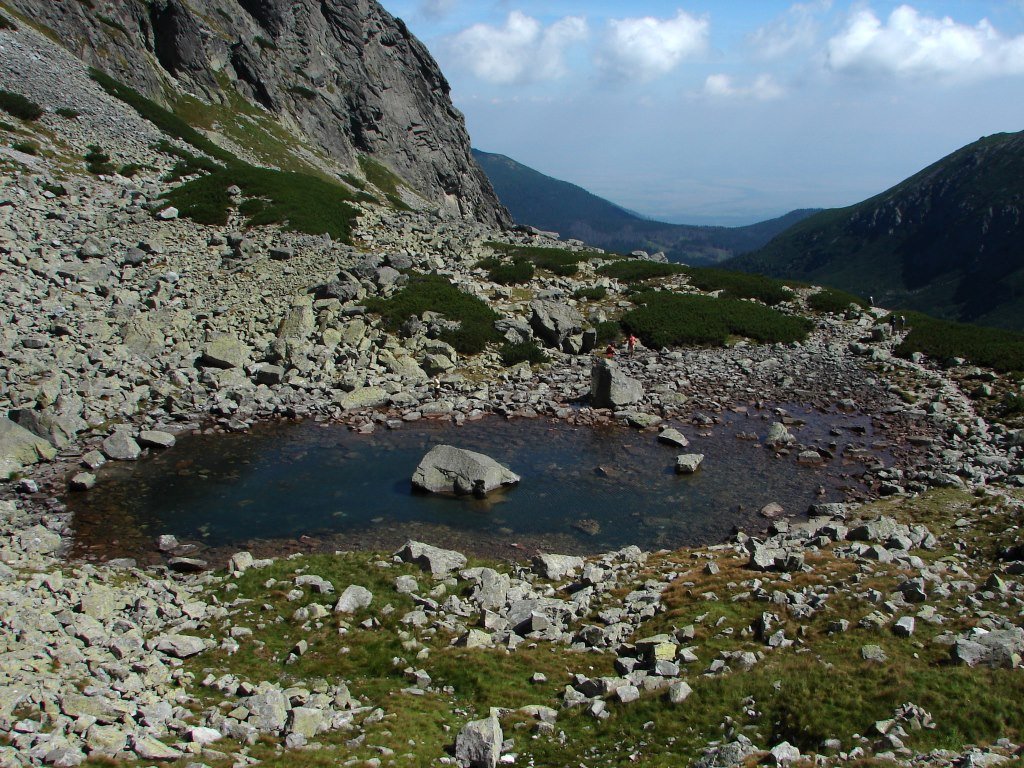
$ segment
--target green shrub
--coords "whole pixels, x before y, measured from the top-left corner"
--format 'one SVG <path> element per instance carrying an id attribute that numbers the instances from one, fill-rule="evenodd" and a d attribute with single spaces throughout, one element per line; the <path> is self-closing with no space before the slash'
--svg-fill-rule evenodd
<path id="1" fill-rule="evenodd" d="M 111 160 L 111 157 L 98 145 L 93 144 L 88 147 L 89 151 L 84 157 L 88 171 L 95 175 L 112 175 L 116 173 L 116 169 Z"/>
<path id="2" fill-rule="evenodd" d="M 814 311 L 825 313 L 840 314 L 845 312 L 851 304 L 861 307 L 867 307 L 867 302 L 859 296 L 840 290 L 828 288 L 824 288 L 807 298 L 807 305 Z"/>
<path id="3" fill-rule="evenodd" d="M 40 149 L 38 142 L 31 140 L 22 140 L 14 142 L 11 146 L 14 150 L 31 155 L 37 155 Z"/>
<path id="4" fill-rule="evenodd" d="M 505 285 L 522 284 L 530 282 L 535 272 L 534 265 L 528 261 L 514 261 L 509 263 L 499 262 L 491 264 L 487 267 L 488 271 L 488 279 L 493 282 Z"/>
<path id="5" fill-rule="evenodd" d="M 28 121 L 38 120 L 44 113 L 43 108 L 23 95 L 10 91 L 0 89 L 0 109 L 14 117 Z"/>
<path id="6" fill-rule="evenodd" d="M 381 314 L 386 328 L 394 332 L 411 316 L 419 316 L 428 311 L 438 312 L 449 320 L 461 323 L 458 329 L 443 332 L 440 337 L 461 353 L 474 354 L 482 352 L 488 342 L 498 342 L 500 338 L 493 325 L 499 316 L 483 300 L 463 292 L 441 275 L 413 275 L 405 287 L 388 299 L 372 298 L 366 302 L 368 310 Z"/>
<path id="7" fill-rule="evenodd" d="M 602 321 L 595 326 L 596 334 L 596 343 L 600 346 L 604 346 L 610 343 L 616 343 L 624 336 L 619 321 Z"/>
<path id="8" fill-rule="evenodd" d="M 790 298 L 792 294 L 782 281 L 753 274 L 710 268 L 688 266 L 683 269 L 688 276 L 692 285 L 703 292 L 722 291 L 721 298 L 747 298 L 759 300 L 770 306 L 776 305 Z"/>
<path id="9" fill-rule="evenodd" d="M 1024 370 L 1024 333 L 939 320 L 920 313 L 910 311 L 897 313 L 905 317 L 910 330 L 904 340 L 895 350 L 898 355 L 908 357 L 915 352 L 920 352 L 941 363 L 953 358 L 963 358 L 976 365 L 988 367 L 1000 372 L 1007 372 Z"/>
<path id="10" fill-rule="evenodd" d="M 20 129 L 16 126 L 7 122 L 0 120 L 0 130 L 11 132 L 19 132 Z"/>
<path id="11" fill-rule="evenodd" d="M 47 191 L 57 197 L 62 197 L 68 195 L 67 189 L 61 184 L 51 184 L 45 183 L 41 185 L 43 190 Z"/>
<path id="12" fill-rule="evenodd" d="M 1024 396 L 1014 393 L 1005 396 L 1000 405 L 999 412 L 1002 417 L 1006 418 L 1024 415 Z"/>
<path id="13" fill-rule="evenodd" d="M 0 30 L 16 30 L 17 26 L 9 19 L 4 15 L 0 13 Z"/>
<path id="14" fill-rule="evenodd" d="M 548 355 L 533 340 L 529 340 L 515 344 L 506 342 L 500 349 L 500 354 L 503 365 L 509 367 L 525 362 L 532 364 L 542 364 L 548 362 Z"/>
<path id="15" fill-rule="evenodd" d="M 607 295 L 607 289 L 601 285 L 596 287 L 584 288 L 577 289 L 574 293 L 574 297 L 579 300 L 598 301 L 604 299 Z"/>
<path id="16" fill-rule="evenodd" d="M 683 265 L 642 260 L 624 260 L 605 265 L 598 269 L 599 274 L 626 282 L 644 281 L 683 273 L 687 270 Z"/>
<path id="17" fill-rule="evenodd" d="M 646 346 L 656 348 L 683 345 L 725 345 L 730 336 L 742 336 L 764 343 L 789 343 L 805 339 L 813 324 L 805 318 L 786 315 L 753 302 L 696 295 L 682 295 L 664 291 L 651 291 L 638 296 L 634 301 L 640 306 L 626 314 L 621 320 L 622 326 L 639 337 Z"/>
<path id="18" fill-rule="evenodd" d="M 278 224 L 287 230 L 316 235 L 325 233 L 338 240 L 348 241 L 357 215 L 357 210 L 349 204 L 353 197 L 344 187 L 310 175 L 259 168 L 239 163 L 233 163 L 210 174 L 188 182 L 171 191 L 167 196 L 169 203 L 179 209 L 180 215 L 202 224 L 222 225 L 227 223 L 231 200 L 227 191 L 230 186 L 238 186 L 246 200 L 241 209 L 251 226 Z"/>
<path id="19" fill-rule="evenodd" d="M 255 36 L 255 42 L 260 49 L 265 50 L 271 50 L 275 51 L 279 49 L 276 43 L 262 36 Z"/>
<path id="20" fill-rule="evenodd" d="M 55 114 L 64 118 L 69 119 L 76 119 L 81 115 L 78 111 L 74 109 L 65 107 L 62 107 L 55 110 Z"/>
<path id="21" fill-rule="evenodd" d="M 593 258 L 606 258 L 606 256 L 595 251 L 570 251 L 562 248 L 531 246 L 516 246 L 499 242 L 491 241 L 484 244 L 498 253 L 510 258 L 514 261 L 529 261 L 539 269 L 543 269 L 560 276 L 571 276 L 577 273 L 580 263 L 588 261 Z"/>
<path id="22" fill-rule="evenodd" d="M 133 178 L 140 172 L 143 170 L 155 170 L 150 166 L 145 164 L 135 163 L 130 163 L 121 166 L 118 170 L 118 174 L 126 178 Z"/>

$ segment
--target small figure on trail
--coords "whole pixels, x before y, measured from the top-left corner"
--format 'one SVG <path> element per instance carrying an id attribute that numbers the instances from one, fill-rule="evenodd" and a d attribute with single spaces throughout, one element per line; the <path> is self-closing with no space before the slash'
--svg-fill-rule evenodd
<path id="1" fill-rule="evenodd" d="M 615 356 L 615 348 L 614 343 L 609 343 L 605 350 L 605 355 L 607 358 L 611 358 Z"/>
<path id="2" fill-rule="evenodd" d="M 891 314 L 888 319 L 888 324 L 891 331 L 895 331 L 897 322 L 897 317 L 893 314 Z"/>
<path id="3" fill-rule="evenodd" d="M 630 333 L 627 342 L 627 350 L 629 355 L 632 356 L 635 351 L 636 344 L 638 340 L 634 334 Z"/>

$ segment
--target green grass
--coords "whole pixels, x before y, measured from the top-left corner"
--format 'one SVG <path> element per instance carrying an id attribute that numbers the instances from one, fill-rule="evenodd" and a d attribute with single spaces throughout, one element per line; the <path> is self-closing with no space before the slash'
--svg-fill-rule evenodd
<path id="1" fill-rule="evenodd" d="M 384 193 L 385 197 L 392 207 L 401 210 L 412 210 L 403 200 L 400 195 L 400 188 L 405 185 L 402 179 L 381 163 L 371 157 L 364 155 L 359 157 L 359 164 L 368 182 Z"/>
<path id="2" fill-rule="evenodd" d="M 531 339 L 517 344 L 505 343 L 500 349 L 499 353 L 504 366 L 509 367 L 525 362 L 532 364 L 543 364 L 549 361 L 547 354 Z"/>
<path id="3" fill-rule="evenodd" d="M 62 107 L 55 110 L 55 114 L 66 119 L 76 119 L 80 116 L 80 112 L 74 109 L 65 107 Z"/>
<path id="4" fill-rule="evenodd" d="M 358 211 L 349 204 L 354 198 L 344 187 L 304 174 L 266 169 L 239 163 L 231 163 L 226 167 L 181 185 L 168 194 L 168 200 L 184 216 L 202 224 L 223 225 L 227 223 L 231 201 L 227 189 L 238 185 L 246 199 L 240 208 L 250 226 L 279 224 L 286 230 L 318 235 L 326 233 L 336 240 L 348 242 Z"/>
<path id="5" fill-rule="evenodd" d="M 223 162 L 237 162 L 237 158 L 231 153 L 221 148 L 174 113 L 106 74 L 94 68 L 89 71 L 91 76 L 107 93 L 131 106 L 143 117 L 151 122 L 166 134 L 184 141 L 204 153 Z"/>
<path id="6" fill-rule="evenodd" d="M 34 121 L 39 119 L 44 113 L 43 107 L 20 94 L 10 91 L 0 89 L 0 109 L 13 117 L 27 121 Z"/>
<path id="7" fill-rule="evenodd" d="M 607 255 L 592 251 L 571 251 L 560 248 L 532 246 L 515 246 L 499 242 L 491 241 L 484 244 L 498 254 L 514 262 L 528 262 L 539 268 L 560 276 L 573 276 L 579 271 L 579 264 L 594 258 L 612 258 Z"/>
<path id="8" fill-rule="evenodd" d="M 264 37 L 257 35 L 255 41 L 258 47 L 263 50 L 271 50 L 275 51 L 279 49 L 276 43 Z"/>
<path id="9" fill-rule="evenodd" d="M 286 90 L 295 95 L 308 100 L 316 99 L 316 92 L 307 87 L 298 85 L 288 86 Z"/>
<path id="10" fill-rule="evenodd" d="M 15 23 L 4 15 L 0 13 L 0 30 L 17 30 L 17 27 Z"/>
<path id="11" fill-rule="evenodd" d="M 910 330 L 905 339 L 895 350 L 898 355 L 908 357 L 915 352 L 920 352 L 941 364 L 952 358 L 963 358 L 976 365 L 988 367 L 1000 372 L 1024 371 L 1024 333 L 959 323 L 937 319 L 915 312 L 897 312 L 906 318 Z"/>
<path id="12" fill-rule="evenodd" d="M 597 270 L 599 274 L 625 282 L 641 282 L 685 273 L 686 269 L 683 265 L 642 260 L 627 260 L 604 265 Z"/>
<path id="13" fill-rule="evenodd" d="M 655 348 L 685 345 L 725 345 L 731 336 L 740 336 L 764 343 L 789 343 L 804 340 L 814 324 L 805 318 L 790 316 L 748 301 L 692 295 L 683 295 L 660 291 L 651 291 L 637 296 L 634 300 L 639 306 L 622 317 L 621 322 L 623 328 L 636 334 L 646 346 Z"/>
<path id="14" fill-rule="evenodd" d="M 847 311 L 852 304 L 862 308 L 868 307 L 866 300 L 854 294 L 837 289 L 823 288 L 821 290 L 811 295 L 807 300 L 808 307 L 817 312 L 837 314 L 841 314 Z"/>
<path id="15" fill-rule="evenodd" d="M 444 331 L 441 335 L 442 340 L 450 344 L 460 353 L 475 354 L 483 351 L 487 343 L 501 341 L 493 323 L 499 318 L 486 302 L 462 291 L 441 275 L 412 275 L 409 283 L 401 290 L 388 299 L 372 298 L 366 303 L 369 310 L 380 314 L 387 328 L 392 331 L 396 330 L 411 316 L 421 316 L 424 312 L 433 311 L 442 314 L 446 319 L 460 322 L 459 329 Z"/>

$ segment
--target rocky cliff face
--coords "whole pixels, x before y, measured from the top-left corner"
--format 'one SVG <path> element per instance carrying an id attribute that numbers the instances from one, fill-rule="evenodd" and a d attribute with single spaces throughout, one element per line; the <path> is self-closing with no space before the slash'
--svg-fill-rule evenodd
<path id="1" fill-rule="evenodd" d="M 238 94 L 272 114 L 296 139 L 325 153 L 342 168 L 356 172 L 360 155 L 370 156 L 389 167 L 425 199 L 449 212 L 494 225 L 510 224 L 510 219 L 472 156 L 463 118 L 450 101 L 450 87 L 431 55 L 403 24 L 372 0 L 206 0 L 201 3 L 188 0 L 130 0 L 114 3 L 37 0 L 6 0 L 6 6 L 52 31 L 76 56 L 164 104 L 177 92 L 191 93 L 211 103 L 229 104 Z"/>

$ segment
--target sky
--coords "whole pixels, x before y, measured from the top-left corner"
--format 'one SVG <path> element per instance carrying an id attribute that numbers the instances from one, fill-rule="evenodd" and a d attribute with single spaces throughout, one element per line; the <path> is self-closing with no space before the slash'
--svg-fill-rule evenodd
<path id="1" fill-rule="evenodd" d="M 915 0 L 905 3 L 876 0 L 696 0 L 611 2 L 607 0 L 381 0 L 431 50 L 451 84 L 454 104 L 464 113 L 474 147 L 510 157 L 548 175 L 571 182 L 645 216 L 681 223 L 738 225 L 767 219 L 797 208 L 847 206 L 878 193 L 983 135 L 1024 130 L 1024 0 Z"/>

